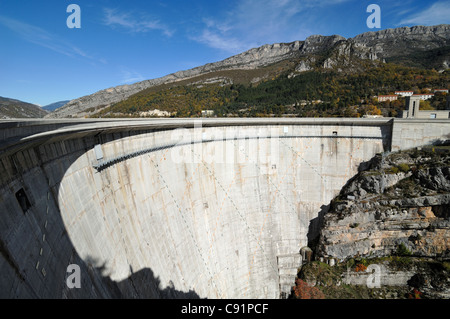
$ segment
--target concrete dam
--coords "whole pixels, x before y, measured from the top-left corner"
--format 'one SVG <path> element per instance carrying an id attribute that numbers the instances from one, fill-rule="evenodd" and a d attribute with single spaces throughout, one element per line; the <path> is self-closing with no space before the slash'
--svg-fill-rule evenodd
<path id="1" fill-rule="evenodd" d="M 8 120 L 0 122 L 0 298 L 277 298 L 289 292 L 302 261 L 300 250 L 317 237 L 321 218 L 328 208 L 330 201 L 359 169 L 377 153 L 411 148 L 449 138 L 450 120 L 386 119 L 208 119 Z M 72 279 L 74 266 L 79 268 L 79 286 L 68 285 Z"/>

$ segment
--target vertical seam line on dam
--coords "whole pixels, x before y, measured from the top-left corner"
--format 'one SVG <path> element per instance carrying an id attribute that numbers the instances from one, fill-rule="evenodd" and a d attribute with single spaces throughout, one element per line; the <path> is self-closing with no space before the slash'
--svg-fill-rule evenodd
<path id="1" fill-rule="evenodd" d="M 214 276 L 212 274 L 207 262 L 206 261 L 204 255 L 201 250 L 186 220 L 182 210 L 178 203 L 169 187 L 160 170 L 158 164 L 154 162 L 154 161 L 149 154 L 149 156 L 150 160 L 156 169 L 158 173 L 159 177 L 163 182 L 166 188 L 178 210 L 179 213 L 182 218 L 191 237 L 196 247 L 199 254 L 203 261 L 211 279 L 211 281 L 214 287 L 220 296 L 224 295 L 223 294 L 220 289 L 216 285 L 214 280 Z"/>

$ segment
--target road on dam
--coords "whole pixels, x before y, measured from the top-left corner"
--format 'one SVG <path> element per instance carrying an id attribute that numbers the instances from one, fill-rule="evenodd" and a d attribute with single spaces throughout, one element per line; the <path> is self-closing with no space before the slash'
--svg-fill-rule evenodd
<path id="1" fill-rule="evenodd" d="M 450 133 L 450 120 L 358 119 L 306 119 L 282 118 L 214 119 L 2 120 L 0 124 L 0 298 L 277 298 L 289 292 L 302 261 L 300 249 L 311 244 L 318 236 L 321 218 L 338 192 L 375 154 L 409 148 L 446 139 Z M 79 288 L 67 285 L 71 279 L 70 264 L 80 268 Z"/>

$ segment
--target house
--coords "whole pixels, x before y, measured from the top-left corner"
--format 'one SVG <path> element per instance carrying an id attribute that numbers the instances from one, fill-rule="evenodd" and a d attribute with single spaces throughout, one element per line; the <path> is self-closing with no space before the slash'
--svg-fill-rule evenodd
<path id="1" fill-rule="evenodd" d="M 435 88 L 434 93 L 447 93 L 450 91 L 447 89 L 436 89 Z"/>
<path id="2" fill-rule="evenodd" d="M 421 99 L 422 100 L 427 100 L 433 97 L 435 95 L 431 93 L 426 93 L 424 94 L 414 94 L 411 96 L 416 97 L 417 97 Z"/>
<path id="3" fill-rule="evenodd" d="M 380 95 L 377 97 L 379 102 L 390 101 L 394 101 L 398 99 L 398 96 L 396 95 Z"/>
<path id="4" fill-rule="evenodd" d="M 396 91 L 395 94 L 398 95 L 403 96 L 401 97 L 412 96 L 414 93 L 414 91 Z"/>
<path id="5" fill-rule="evenodd" d="M 202 117 L 210 117 L 214 116 L 214 111 L 212 110 L 202 110 L 201 113 L 202 113 Z"/>

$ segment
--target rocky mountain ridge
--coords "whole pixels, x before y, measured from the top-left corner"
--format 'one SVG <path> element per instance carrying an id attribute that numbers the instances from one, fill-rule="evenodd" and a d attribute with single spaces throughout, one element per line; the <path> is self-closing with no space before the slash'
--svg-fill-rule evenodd
<path id="1" fill-rule="evenodd" d="M 48 117 L 66 117 L 75 116 L 89 108 L 105 106 L 124 100 L 132 95 L 148 88 L 167 83 L 172 83 L 192 78 L 195 82 L 196 77 L 207 74 L 216 77 L 215 72 L 226 70 L 252 70 L 264 67 L 284 60 L 295 59 L 299 61 L 295 71 L 300 72 L 306 71 L 316 67 L 333 68 L 339 65 L 348 66 L 353 58 L 382 61 L 400 55 L 404 56 L 419 51 L 431 50 L 450 46 L 450 24 L 429 27 L 419 26 L 385 30 L 374 32 L 368 32 L 349 39 L 336 35 L 329 36 L 313 35 L 302 41 L 264 45 L 231 57 L 219 62 L 211 63 L 188 70 L 177 72 L 160 78 L 144 81 L 129 85 L 123 85 L 106 89 L 71 101 L 56 111 L 48 115 Z M 446 68 L 450 63 L 450 50 L 449 54 L 444 56 L 441 67 Z"/>

